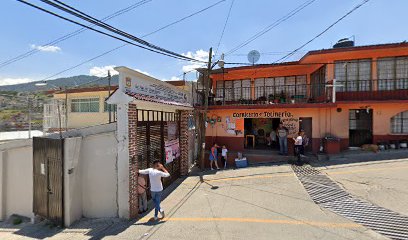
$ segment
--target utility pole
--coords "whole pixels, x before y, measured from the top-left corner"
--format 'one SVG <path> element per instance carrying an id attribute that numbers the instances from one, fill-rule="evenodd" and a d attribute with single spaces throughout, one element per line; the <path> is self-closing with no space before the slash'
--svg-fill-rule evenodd
<path id="1" fill-rule="evenodd" d="M 204 106 L 203 121 L 201 131 L 201 140 L 202 146 L 201 155 L 200 168 L 204 170 L 205 156 L 205 151 L 206 125 L 208 106 L 209 102 L 208 101 L 209 95 L 210 79 L 210 75 L 212 64 L 212 48 L 210 48 L 209 53 L 209 58 L 208 62 L 206 75 L 204 77 Z"/>
<path id="2" fill-rule="evenodd" d="M 31 130 L 32 126 L 31 119 L 31 101 L 29 95 L 27 95 L 28 112 L 28 138 L 31 139 Z"/>
<path id="3" fill-rule="evenodd" d="M 110 97 L 111 93 L 111 77 L 110 70 L 108 70 L 108 94 Z M 112 121 L 111 116 L 111 106 L 108 104 L 107 103 L 109 118 L 109 123 L 113 122 Z"/>

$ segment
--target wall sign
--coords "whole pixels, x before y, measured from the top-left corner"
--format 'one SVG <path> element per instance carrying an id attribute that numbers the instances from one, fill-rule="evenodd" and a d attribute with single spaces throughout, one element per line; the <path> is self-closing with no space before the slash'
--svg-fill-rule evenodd
<path id="1" fill-rule="evenodd" d="M 293 116 L 294 115 L 290 112 L 286 111 L 265 111 L 261 112 L 251 112 L 233 113 L 232 116 L 234 118 L 292 118 Z"/>
<path id="2" fill-rule="evenodd" d="M 190 96 L 187 91 L 182 90 L 167 83 L 159 80 L 153 79 L 143 79 L 139 77 L 133 76 L 126 76 L 125 79 L 125 92 L 139 100 L 143 100 L 169 104 L 180 105 L 191 106 Z"/>

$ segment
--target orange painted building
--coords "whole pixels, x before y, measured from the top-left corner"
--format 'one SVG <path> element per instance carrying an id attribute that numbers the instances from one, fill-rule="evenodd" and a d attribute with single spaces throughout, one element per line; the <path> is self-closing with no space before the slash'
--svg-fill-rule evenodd
<path id="1" fill-rule="evenodd" d="M 316 153 L 325 145 L 325 137 L 338 138 L 342 150 L 367 144 L 388 143 L 392 141 L 408 141 L 408 43 L 396 43 L 366 46 L 354 46 L 311 51 L 295 62 L 237 67 L 214 70 L 211 74 L 212 85 L 206 135 L 206 147 L 214 143 L 225 144 L 232 151 L 243 151 L 247 148 L 268 149 L 273 147 L 274 132 L 280 121 L 289 129 L 290 140 L 301 127 L 312 140 L 309 150 Z M 333 92 L 333 82 L 336 87 Z"/>

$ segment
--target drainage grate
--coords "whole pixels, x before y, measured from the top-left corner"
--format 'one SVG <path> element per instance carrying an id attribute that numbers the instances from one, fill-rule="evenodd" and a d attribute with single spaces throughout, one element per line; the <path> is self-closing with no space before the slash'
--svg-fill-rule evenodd
<path id="1" fill-rule="evenodd" d="M 336 213 L 392 239 L 401 240 L 408 240 L 408 217 L 365 201 L 361 200 L 342 189 L 339 185 L 324 174 L 309 165 L 299 166 L 292 165 L 292 168 L 298 178 L 312 199 L 315 203 Z"/>

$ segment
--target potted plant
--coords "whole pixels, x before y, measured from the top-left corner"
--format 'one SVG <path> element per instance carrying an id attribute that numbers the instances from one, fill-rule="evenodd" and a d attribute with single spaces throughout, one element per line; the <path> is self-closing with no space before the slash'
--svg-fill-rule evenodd
<path id="1" fill-rule="evenodd" d="M 245 99 L 241 98 L 239 100 L 240 105 L 241 104 L 247 104 L 247 101 Z"/>
<path id="2" fill-rule="evenodd" d="M 294 104 L 295 102 L 295 98 L 293 94 L 291 97 L 291 103 Z"/>
<path id="3" fill-rule="evenodd" d="M 280 99 L 280 103 L 286 103 L 286 93 L 282 90 L 279 97 Z"/>
<path id="4" fill-rule="evenodd" d="M 268 102 L 270 103 L 274 102 L 275 96 L 273 94 L 269 94 L 268 97 Z"/>
<path id="5" fill-rule="evenodd" d="M 280 99 L 280 96 L 279 95 L 275 95 L 274 102 L 274 103 L 278 104 L 276 103 L 279 103 Z"/>
<path id="6" fill-rule="evenodd" d="M 315 101 L 313 97 L 309 97 L 311 98 L 308 98 L 307 102 L 310 103 L 314 103 Z"/>
<path id="7" fill-rule="evenodd" d="M 216 105 L 222 105 L 222 101 L 221 100 L 217 100 L 216 103 Z"/>
<path id="8" fill-rule="evenodd" d="M 267 100 L 265 96 L 262 96 L 258 97 L 257 101 L 262 104 L 266 104 L 265 103 Z"/>

